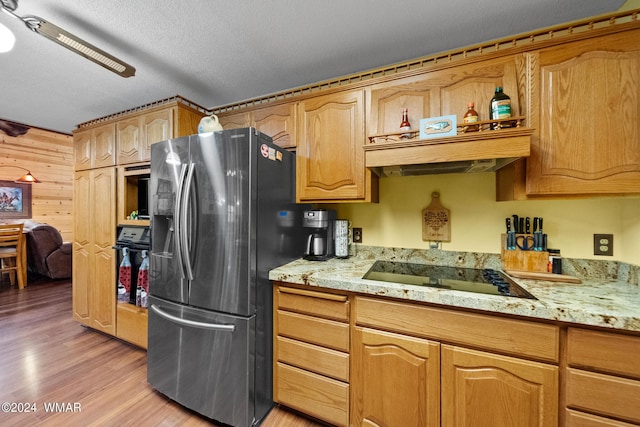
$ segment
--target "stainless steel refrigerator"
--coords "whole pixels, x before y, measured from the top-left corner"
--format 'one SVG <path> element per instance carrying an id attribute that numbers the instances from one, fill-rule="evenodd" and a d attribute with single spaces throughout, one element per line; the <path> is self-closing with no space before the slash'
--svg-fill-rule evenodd
<path id="1" fill-rule="evenodd" d="M 295 155 L 272 144 L 271 138 L 250 127 L 183 137 L 153 144 L 151 148 L 151 243 L 149 281 L 148 382 L 156 390 L 185 406 L 213 420 L 234 426 L 250 426 L 259 423 L 272 407 L 272 287 L 268 279 L 268 270 L 301 256 L 305 241 L 301 225 L 304 206 L 295 204 Z"/>

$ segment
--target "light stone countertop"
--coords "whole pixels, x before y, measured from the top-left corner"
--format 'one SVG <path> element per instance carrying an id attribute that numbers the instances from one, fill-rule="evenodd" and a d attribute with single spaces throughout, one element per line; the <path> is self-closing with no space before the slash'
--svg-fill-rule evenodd
<path id="1" fill-rule="evenodd" d="M 538 299 L 536 300 L 384 282 L 361 279 L 377 259 L 472 268 L 488 268 L 501 269 L 499 255 L 442 251 L 438 250 L 429 251 L 391 248 L 358 247 L 358 254 L 347 259 L 333 259 L 326 261 L 308 261 L 299 259 L 269 271 L 269 280 L 280 281 L 311 286 L 442 305 L 586 325 L 640 332 L 640 267 L 614 262 L 563 259 L 563 273 L 578 277 L 582 280 L 580 284 L 534 280 L 512 279 Z"/>

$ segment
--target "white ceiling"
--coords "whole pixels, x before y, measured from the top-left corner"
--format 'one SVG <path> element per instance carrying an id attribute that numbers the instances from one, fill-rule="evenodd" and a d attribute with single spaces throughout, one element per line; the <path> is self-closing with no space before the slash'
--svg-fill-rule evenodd
<path id="1" fill-rule="evenodd" d="M 187 0 L 183 1 L 81 0 L 21 0 L 15 13 L 19 15 L 36 15 L 80 37 L 137 68 L 135 77 L 123 78 L 32 32 L 19 20 L 0 12 L 0 22 L 12 30 L 17 38 L 14 50 L 0 55 L 0 118 L 47 129 L 69 133 L 80 123 L 176 95 L 180 95 L 206 108 L 223 105 L 472 44 L 617 10 L 625 0 L 452 0 L 444 1 L 412 0 Z"/>

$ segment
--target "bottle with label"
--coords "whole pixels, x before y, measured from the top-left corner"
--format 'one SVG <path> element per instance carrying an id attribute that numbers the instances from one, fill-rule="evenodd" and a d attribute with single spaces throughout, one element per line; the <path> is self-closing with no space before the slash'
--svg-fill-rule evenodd
<path id="1" fill-rule="evenodd" d="M 117 296 L 117 301 L 129 302 L 130 298 L 131 284 L 131 263 L 129 257 L 129 248 L 122 248 L 122 259 L 119 268 L 118 273 Z"/>
<path id="2" fill-rule="evenodd" d="M 469 124 L 478 122 L 479 118 L 477 111 L 474 109 L 475 105 L 472 101 L 468 105 L 468 109 L 464 115 L 463 119 L 463 123 L 465 124 L 464 128 L 464 132 L 469 132 L 478 131 L 479 129 L 478 125 L 469 125 Z"/>
<path id="3" fill-rule="evenodd" d="M 494 96 L 491 100 L 490 105 L 490 120 L 497 119 L 503 119 L 511 117 L 511 104 L 510 97 L 504 93 L 502 87 L 497 87 L 495 90 Z M 490 126 L 491 129 L 498 129 L 511 126 L 506 122 L 499 125 L 493 122 Z"/>
<path id="4" fill-rule="evenodd" d="M 403 107 L 402 112 L 402 118 L 400 126 L 400 130 L 403 131 L 410 131 L 411 129 L 411 125 L 408 118 L 408 109 Z M 409 139 L 411 138 L 411 134 L 409 133 L 405 133 L 400 136 L 401 139 Z"/>

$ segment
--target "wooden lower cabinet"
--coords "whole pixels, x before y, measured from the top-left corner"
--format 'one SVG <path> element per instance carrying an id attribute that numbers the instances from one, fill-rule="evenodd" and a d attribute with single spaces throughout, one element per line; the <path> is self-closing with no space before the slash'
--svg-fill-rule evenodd
<path id="1" fill-rule="evenodd" d="M 73 319 L 88 326 L 114 336 L 116 327 L 115 320 L 116 297 L 115 292 L 115 252 L 112 247 L 115 241 L 115 231 L 116 176 L 115 167 L 78 171 L 74 175 L 74 235 L 72 260 L 73 276 L 72 282 L 73 294 Z"/>
<path id="2" fill-rule="evenodd" d="M 438 426 L 440 422 L 440 344 L 428 340 L 360 327 L 355 327 L 352 334 L 351 426 L 423 427 Z"/>
<path id="3" fill-rule="evenodd" d="M 555 427 L 626 427 L 640 424 L 640 366 L 637 362 L 640 346 L 639 334 L 579 328 L 409 302 L 345 292 L 318 290 L 312 287 L 279 283 L 274 288 L 274 401 L 332 425 L 403 427 L 417 426 L 476 427 Z"/>
<path id="4" fill-rule="evenodd" d="M 349 367 L 350 363 L 349 306 L 348 296 L 286 286 L 274 286 L 274 401 L 333 425 L 345 426 L 349 425 L 349 408 L 350 388 Z"/>
<path id="5" fill-rule="evenodd" d="M 637 362 L 640 346 L 640 337 L 614 333 L 573 328 L 569 328 L 568 332 L 566 384 L 567 425 L 613 425 L 629 425 L 620 422 L 628 422 L 640 425 L 640 367 Z M 590 419 L 591 424 L 576 422 L 576 418 L 580 420 L 586 417 Z M 602 424 L 595 423 L 594 419 L 599 421 L 604 420 Z"/>
<path id="6" fill-rule="evenodd" d="M 447 345 L 443 345 L 441 354 L 442 362 L 441 386 L 442 390 L 442 426 L 494 427 L 492 426 L 529 427 L 556 426 L 558 421 L 558 367 L 531 361 Z"/>
<path id="7" fill-rule="evenodd" d="M 148 309 L 121 302 L 117 304 L 116 317 L 117 321 L 116 326 L 116 336 L 121 339 L 143 348 L 147 350 L 148 336 Z"/>
<path id="8" fill-rule="evenodd" d="M 277 402 L 337 426 L 347 426 L 349 421 L 348 405 L 349 399 L 349 384 L 339 381 L 277 361 L 275 374 L 278 383 L 277 394 L 273 397 Z"/>
<path id="9" fill-rule="evenodd" d="M 565 426 L 568 427 L 632 427 L 636 425 L 601 417 L 596 415 L 570 410 L 566 410 L 566 421 Z"/>

